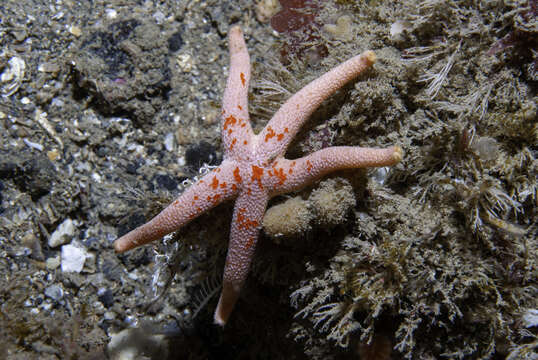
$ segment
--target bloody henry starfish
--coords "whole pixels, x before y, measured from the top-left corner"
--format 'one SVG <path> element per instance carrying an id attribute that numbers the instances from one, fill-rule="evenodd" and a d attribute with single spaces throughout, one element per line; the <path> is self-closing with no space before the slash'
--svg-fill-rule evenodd
<path id="1" fill-rule="evenodd" d="M 289 99 L 275 114 L 264 129 L 257 135 L 253 133 L 249 120 L 248 107 L 248 89 L 250 77 L 250 61 L 241 29 L 236 25 L 229 30 L 230 68 L 229 75 L 223 98 L 222 123 L 223 161 L 219 166 L 187 189 L 174 201 L 152 220 L 116 240 L 114 244 L 116 251 L 122 252 L 161 238 L 165 235 L 179 229 L 193 219 L 224 201 L 236 198 L 231 228 L 228 252 L 224 271 L 222 290 L 214 317 L 216 323 L 222 326 L 226 323 L 239 296 L 240 291 L 248 274 L 268 200 L 275 195 L 299 190 L 331 171 L 350 168 L 390 166 L 400 162 L 403 153 L 399 146 L 379 149 L 344 146 L 326 148 L 299 159 L 289 160 L 283 157 L 288 146 L 302 125 L 317 107 L 334 92 L 374 63 L 376 58 L 372 51 L 367 51 L 346 61 L 307 85 Z"/>

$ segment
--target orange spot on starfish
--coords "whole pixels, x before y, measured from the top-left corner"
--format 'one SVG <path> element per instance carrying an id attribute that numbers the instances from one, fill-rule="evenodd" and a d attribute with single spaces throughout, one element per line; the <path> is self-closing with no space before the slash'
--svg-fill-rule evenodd
<path id="1" fill-rule="evenodd" d="M 254 237 L 252 237 L 248 239 L 245 245 L 245 249 L 247 250 L 251 248 L 253 246 L 254 242 Z"/>
<path id="2" fill-rule="evenodd" d="M 232 150 L 237 141 L 237 139 L 235 138 L 233 138 L 232 142 L 229 148 L 230 152 Z"/>
<path id="3" fill-rule="evenodd" d="M 279 185 L 282 185 L 285 181 L 287 178 L 285 174 L 284 173 L 283 168 L 279 168 L 281 169 L 274 169 L 275 171 L 275 176 L 279 178 Z"/>
<path id="4" fill-rule="evenodd" d="M 210 202 L 217 203 L 219 200 L 221 196 L 220 194 L 216 194 L 212 196 L 208 195 L 207 197 L 207 201 Z"/>
<path id="5" fill-rule="evenodd" d="M 240 74 L 241 81 L 243 86 L 245 86 L 246 80 L 245 75 L 242 71 Z"/>
<path id="6" fill-rule="evenodd" d="M 215 177 L 217 176 L 214 176 L 211 184 L 209 185 L 215 190 L 216 190 L 218 186 L 219 182 L 217 178 Z"/>
<path id="7" fill-rule="evenodd" d="M 252 220 L 248 218 L 245 214 L 246 213 L 246 209 L 244 208 L 240 208 L 237 213 L 237 216 L 236 221 L 240 230 L 244 229 L 248 230 L 249 229 L 258 227 L 259 224 L 257 220 Z"/>
<path id="8" fill-rule="evenodd" d="M 262 183 L 263 170 L 265 170 L 263 168 L 253 165 L 252 166 L 252 181 L 257 181 L 258 183 L 259 188 L 261 189 L 263 188 Z"/>
<path id="9" fill-rule="evenodd" d="M 224 130 L 227 130 L 228 126 L 231 126 L 236 124 L 237 123 L 237 119 L 232 115 L 231 115 L 227 117 L 224 122 L 223 127 Z"/>
<path id="10" fill-rule="evenodd" d="M 242 179 L 240 175 L 240 171 L 238 167 L 236 167 L 233 172 L 234 179 L 239 183 L 243 180 Z"/>
<path id="11" fill-rule="evenodd" d="M 267 130 L 268 132 L 265 137 L 265 142 L 269 141 L 268 140 L 276 135 L 273 129 L 269 126 L 268 125 Z"/>

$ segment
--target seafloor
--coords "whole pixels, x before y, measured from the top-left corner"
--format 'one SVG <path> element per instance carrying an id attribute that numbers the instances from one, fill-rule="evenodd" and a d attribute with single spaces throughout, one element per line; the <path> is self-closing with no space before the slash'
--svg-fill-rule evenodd
<path id="1" fill-rule="evenodd" d="M 139 1 L 3 0 L 0 11 L 0 359 L 538 359 L 537 120 L 538 6 L 536 0 L 522 1 L 307 1 L 242 1 Z M 233 23 L 243 27 L 253 66 L 250 102 L 253 129 L 261 130 L 276 109 L 293 93 L 335 65 L 369 48 L 379 57 L 374 67 L 326 101 L 299 134 L 286 155 L 293 159 L 331 145 L 386 146 L 399 143 L 405 153 L 403 161 L 393 168 L 339 172 L 299 193 L 271 200 L 251 273 L 229 323 L 222 329 L 212 323 L 227 245 L 232 204 L 218 206 L 163 242 L 118 255 L 112 250 L 113 239 L 149 219 L 182 191 L 199 172 L 222 161 L 219 124 L 220 103 L 229 65 L 226 34 Z"/>

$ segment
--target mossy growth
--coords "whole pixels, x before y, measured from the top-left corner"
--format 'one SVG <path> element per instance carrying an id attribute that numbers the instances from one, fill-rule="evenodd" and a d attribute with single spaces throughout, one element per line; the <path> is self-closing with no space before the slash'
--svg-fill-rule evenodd
<path id="1" fill-rule="evenodd" d="M 402 33 L 379 46 L 380 63 L 375 66 L 375 78 L 366 85 L 358 83 L 341 113 L 328 120 L 328 126 L 338 130 L 333 141 L 339 142 L 355 133 L 375 134 L 380 143 L 393 139 L 403 142 L 406 155 L 401 165 L 392 169 L 383 187 L 370 178 L 365 198 L 360 200 L 355 211 L 356 228 L 340 241 L 339 249 L 330 255 L 327 266 L 312 268 L 291 295 L 291 305 L 297 309 L 296 318 L 309 320 L 309 325 L 299 320 L 293 325 L 292 334 L 303 333 L 310 324 L 330 342 L 351 351 L 374 343 L 381 336 L 387 336 L 394 355 L 412 359 L 457 358 L 484 359 L 511 355 L 531 359 L 536 348 L 536 326 L 523 326 L 524 315 L 538 308 L 536 270 L 538 263 L 538 245 L 536 241 L 536 214 L 538 163 L 536 156 L 536 85 L 525 75 L 531 59 L 523 57 L 519 63 L 510 52 L 488 55 L 488 51 L 497 40 L 500 23 L 495 20 L 502 14 L 502 23 L 514 24 L 531 2 L 522 1 L 509 4 L 490 4 L 487 12 L 470 2 L 427 1 L 397 5 L 382 10 L 387 17 L 377 19 L 388 28 L 398 20 L 402 25 Z"/>

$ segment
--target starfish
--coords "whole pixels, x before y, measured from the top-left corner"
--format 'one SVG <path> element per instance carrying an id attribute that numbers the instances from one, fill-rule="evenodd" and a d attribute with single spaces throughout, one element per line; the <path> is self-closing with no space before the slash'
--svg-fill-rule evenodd
<path id="1" fill-rule="evenodd" d="M 291 160 L 283 158 L 288 146 L 302 125 L 319 105 L 337 90 L 373 64 L 376 59 L 374 52 L 367 51 L 346 61 L 307 85 L 294 95 L 282 106 L 259 134 L 254 134 L 249 121 L 248 106 L 248 89 L 250 78 L 250 60 L 241 29 L 235 25 L 229 32 L 230 70 L 223 97 L 222 124 L 223 161 L 219 166 L 188 188 L 174 201 L 153 219 L 116 240 L 114 244 L 116 252 L 123 252 L 161 238 L 165 235 L 177 230 L 198 216 L 224 201 L 236 198 L 231 227 L 229 244 L 223 277 L 222 289 L 214 317 L 215 323 L 223 326 L 228 320 L 247 277 L 255 249 L 268 200 L 275 195 L 297 191 L 332 171 L 351 168 L 393 166 L 402 159 L 402 149 L 398 146 L 380 149 L 343 146 L 325 148 L 302 158 Z"/>

